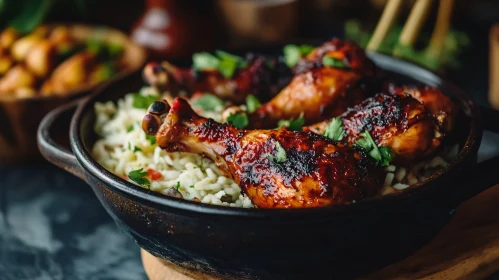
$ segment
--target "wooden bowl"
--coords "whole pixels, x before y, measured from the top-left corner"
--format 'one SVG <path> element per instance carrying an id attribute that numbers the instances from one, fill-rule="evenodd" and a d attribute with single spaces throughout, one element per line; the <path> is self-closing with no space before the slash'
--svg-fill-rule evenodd
<path id="1" fill-rule="evenodd" d="M 107 27 L 90 26 L 75 24 L 67 25 L 70 29 L 71 34 L 77 39 L 82 40 L 91 38 L 123 45 L 124 49 L 123 59 L 127 62 L 128 67 L 122 70 L 112 79 L 96 85 L 85 86 L 69 92 L 59 93 L 48 96 L 39 96 L 28 98 L 20 98 L 13 96 L 0 96 L 0 164 L 14 164 L 24 162 L 28 160 L 34 160 L 41 159 L 36 140 L 37 128 L 42 118 L 53 109 L 57 107 L 84 96 L 96 88 L 115 79 L 125 76 L 143 67 L 147 59 L 145 50 L 131 41 L 127 35 L 115 29 Z"/>

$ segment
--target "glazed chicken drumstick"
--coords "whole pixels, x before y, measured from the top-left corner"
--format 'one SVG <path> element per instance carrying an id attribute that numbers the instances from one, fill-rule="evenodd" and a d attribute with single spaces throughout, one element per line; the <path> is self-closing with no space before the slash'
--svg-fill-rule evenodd
<path id="1" fill-rule="evenodd" d="M 433 154 L 437 150 L 441 143 L 442 134 L 440 131 L 436 121 L 423 104 L 413 98 L 409 95 L 395 95 L 383 93 L 379 93 L 373 97 L 367 99 L 360 104 L 350 109 L 340 116 L 347 142 L 354 145 L 359 139 L 362 132 L 367 131 L 372 137 L 375 143 L 379 146 L 387 146 L 391 148 L 395 155 L 395 160 L 399 162 L 415 161 Z M 305 131 L 312 131 L 322 135 L 332 120 L 329 120 L 304 128 Z"/>
<path id="2" fill-rule="evenodd" d="M 214 69 L 198 70 L 177 67 L 165 61 L 160 63 L 156 62 L 151 62 L 146 65 L 143 72 L 144 80 L 150 85 L 162 91 L 169 91 L 176 96 L 180 91 L 184 91 L 189 95 L 198 92 L 207 92 L 215 95 L 224 100 L 230 101 L 236 104 L 241 104 L 245 102 L 246 97 L 250 94 L 257 96 L 262 100 L 267 100 L 269 96 L 273 96 L 288 83 L 291 76 L 291 71 L 283 66 L 276 59 L 270 60 L 260 56 L 251 56 L 247 62 L 247 67 L 241 69 L 237 69 L 231 78 L 224 77 L 219 71 Z"/>
<path id="3" fill-rule="evenodd" d="M 447 96 L 437 88 L 425 86 L 426 87 L 406 86 L 396 86 L 390 82 L 388 89 L 390 93 L 398 95 L 406 95 L 408 94 L 422 103 L 435 118 L 443 133 L 447 134 L 452 131 L 458 110 L 456 104 Z"/>
<path id="4" fill-rule="evenodd" d="M 223 124 L 198 116 L 184 99 L 176 98 L 170 107 L 166 101 L 158 101 L 152 104 L 148 113 L 144 118 L 142 126 L 146 133 L 155 135 L 159 146 L 169 152 L 180 151 L 202 154 L 213 160 L 222 172 L 236 182 L 258 208 L 270 208 L 314 207 L 346 202 L 376 195 L 378 191 L 380 173 L 370 157 L 363 152 L 313 133 L 293 132 L 285 129 L 275 130 L 239 130 L 229 124 Z"/>
<path id="5" fill-rule="evenodd" d="M 366 89 L 360 86 L 363 80 L 367 80 L 374 75 L 375 66 L 366 56 L 364 50 L 350 42 L 335 38 L 316 48 L 296 65 L 293 71 L 295 75 L 289 84 L 275 97 L 267 103 L 263 105 L 250 115 L 250 128 L 275 128 L 279 120 L 297 118 L 303 113 L 306 124 L 311 124 L 331 117 L 338 116 L 352 106 L 359 103 L 367 97 Z"/>

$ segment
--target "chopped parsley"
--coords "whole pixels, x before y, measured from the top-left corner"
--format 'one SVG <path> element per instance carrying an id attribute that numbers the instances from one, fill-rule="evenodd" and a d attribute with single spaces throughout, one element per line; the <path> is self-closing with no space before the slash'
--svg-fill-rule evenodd
<path id="1" fill-rule="evenodd" d="M 131 124 L 129 127 L 128 125 L 127 132 L 129 132 L 133 131 L 134 127 L 134 124 Z"/>
<path id="2" fill-rule="evenodd" d="M 241 129 L 242 129 L 248 126 L 249 122 L 247 114 L 243 112 L 239 113 L 231 113 L 227 119 L 227 122 L 231 124 L 235 127 Z"/>
<path id="3" fill-rule="evenodd" d="M 177 190 L 179 190 L 180 186 L 180 182 L 178 181 L 175 188 Z"/>
<path id="4" fill-rule="evenodd" d="M 194 188 L 194 185 L 190 185 L 189 188 Z"/>
<path id="5" fill-rule="evenodd" d="M 145 177 L 147 176 L 147 172 L 144 172 L 142 167 L 140 169 L 129 172 L 128 177 L 134 182 L 140 185 L 145 187 L 150 188 L 150 181 L 146 178 Z"/>
<path id="6" fill-rule="evenodd" d="M 149 141 L 151 145 L 155 145 L 156 143 L 156 137 L 152 135 L 146 135 L 146 140 L 148 140 Z"/>
<path id="7" fill-rule="evenodd" d="M 364 138 L 357 140 L 356 144 L 364 149 L 368 152 L 370 156 L 376 160 L 376 164 L 383 166 L 388 166 L 390 162 L 394 157 L 394 154 L 391 148 L 383 146 L 378 147 L 374 141 L 372 137 L 368 131 L 366 131 L 359 134 Z"/>
<path id="8" fill-rule="evenodd" d="M 344 135 L 344 131 L 341 117 L 335 117 L 337 118 L 332 118 L 331 122 L 328 125 L 325 130 L 324 135 L 325 136 L 335 141 L 340 141 L 343 139 Z"/>
<path id="9" fill-rule="evenodd" d="M 133 95 L 133 100 L 132 105 L 134 108 L 143 109 L 147 109 L 152 103 L 158 99 L 158 96 L 150 95 L 144 95 L 140 93 L 137 93 Z"/>
<path id="10" fill-rule="evenodd" d="M 141 148 L 137 147 L 138 146 L 133 146 L 133 150 L 131 144 L 132 143 L 128 142 L 128 150 L 131 150 L 133 152 L 142 151 Z"/>
<path id="11" fill-rule="evenodd" d="M 284 55 L 284 62 L 285 62 L 287 66 L 291 68 L 295 66 L 301 58 L 302 57 L 308 55 L 314 48 L 313 46 L 309 45 L 304 45 L 296 46 L 298 45 L 288 44 L 290 45 L 286 45 L 283 49 Z"/>
<path id="12" fill-rule="evenodd" d="M 192 102 L 192 106 L 201 108 L 204 111 L 214 111 L 219 108 L 223 107 L 224 103 L 221 99 L 209 93 L 205 93 L 199 98 Z"/>
<path id="13" fill-rule="evenodd" d="M 301 131 L 303 126 L 305 122 L 303 111 L 297 119 L 281 120 L 278 123 L 278 128 L 287 127 L 289 130 L 294 131 Z"/>
<path id="14" fill-rule="evenodd" d="M 251 113 L 257 110 L 261 105 L 260 100 L 259 102 L 258 98 L 251 94 L 246 97 L 246 102 L 247 110 L 250 114 Z"/>
<path id="15" fill-rule="evenodd" d="M 223 51 L 217 50 L 216 52 L 216 56 L 206 52 L 196 53 L 193 56 L 193 68 L 197 70 L 217 70 L 226 78 L 231 78 L 234 74 L 237 69 L 241 68 L 245 68 L 248 66 L 248 62 L 241 57 L 236 55 L 231 54 Z"/>
<path id="16" fill-rule="evenodd" d="M 322 63 L 325 67 L 326 66 L 337 68 L 349 68 L 349 66 L 345 61 L 335 58 L 331 57 L 326 55 L 326 56 L 323 57 Z"/>
<path id="17" fill-rule="evenodd" d="M 279 142 L 277 140 L 275 143 L 276 154 L 275 156 L 271 155 L 267 155 L 268 160 L 275 163 L 281 163 L 287 161 L 287 157 L 286 152 Z"/>

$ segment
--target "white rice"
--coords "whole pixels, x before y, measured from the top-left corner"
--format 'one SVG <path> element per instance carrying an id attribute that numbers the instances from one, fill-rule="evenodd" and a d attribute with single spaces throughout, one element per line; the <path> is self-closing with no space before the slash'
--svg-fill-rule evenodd
<path id="1" fill-rule="evenodd" d="M 142 168 L 146 171 L 152 168 L 163 176 L 158 180 L 151 181 L 150 190 L 165 194 L 168 189 L 179 186 L 178 190 L 186 200 L 198 200 L 204 203 L 248 208 L 253 207 L 251 200 L 241 193 L 240 187 L 232 180 L 222 175 L 213 162 L 196 154 L 175 152 L 168 153 L 146 139 L 146 135 L 141 128 L 141 121 L 146 113 L 146 109 L 138 109 L 133 107 L 133 94 L 128 94 L 122 99 L 118 100 L 117 105 L 111 102 L 95 104 L 96 118 L 95 130 L 101 138 L 95 143 L 92 153 L 96 160 L 107 169 L 126 180 L 132 182 L 128 177 L 129 172 Z M 222 112 L 212 112 L 208 117 L 220 118 Z M 142 91 L 141 94 L 157 94 L 153 92 Z M 134 127 L 128 132 L 130 126 Z M 134 152 L 136 148 L 141 149 Z"/>
<path id="2" fill-rule="evenodd" d="M 242 193 L 240 187 L 232 180 L 222 175 L 213 162 L 196 154 L 176 152 L 168 153 L 149 141 L 141 127 L 142 119 L 146 113 L 146 109 L 138 109 L 133 107 L 133 94 L 127 94 L 115 104 L 111 102 L 95 104 L 96 120 L 95 129 L 100 138 L 93 147 L 92 153 L 96 160 L 110 171 L 126 180 L 131 181 L 128 176 L 129 172 L 142 168 L 146 172 L 149 168 L 162 174 L 160 179 L 151 181 L 150 190 L 165 194 L 172 188 L 178 189 L 184 199 L 199 201 L 210 204 L 249 208 L 254 207 L 250 199 Z M 382 195 L 398 192 L 425 179 L 457 155 L 458 150 L 457 146 L 428 161 L 419 163 L 411 167 L 404 167 L 392 165 L 386 167 L 387 174 L 381 191 Z M 216 111 L 197 113 L 220 122 L 223 109 L 218 107 Z M 158 95 L 155 91 L 149 88 L 144 88 L 140 94 L 153 95 Z"/>

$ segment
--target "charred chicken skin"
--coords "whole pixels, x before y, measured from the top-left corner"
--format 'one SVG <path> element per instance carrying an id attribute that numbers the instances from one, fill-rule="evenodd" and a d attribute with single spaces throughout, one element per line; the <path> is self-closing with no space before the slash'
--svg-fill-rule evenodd
<path id="1" fill-rule="evenodd" d="M 352 106 L 359 103 L 368 96 L 364 87 L 360 83 L 373 76 L 376 67 L 366 56 L 364 50 L 354 44 L 343 40 L 333 39 L 313 50 L 307 57 L 298 62 L 293 71 L 295 75 L 289 84 L 275 97 L 250 115 L 250 128 L 275 128 L 279 120 L 297 118 L 303 112 L 306 124 L 311 124 L 331 117 L 338 116 Z M 326 56 L 332 63 L 328 65 L 324 65 L 323 61 Z M 334 62 L 338 64 L 333 66 Z"/>
<path id="2" fill-rule="evenodd" d="M 360 104 L 350 109 L 340 116 L 341 118 L 347 143 L 354 144 L 359 140 L 361 132 L 368 131 L 377 145 L 390 147 L 396 155 L 395 160 L 399 162 L 412 162 L 430 155 L 434 153 L 440 146 L 442 135 L 435 120 L 422 103 L 408 95 L 395 95 L 383 93 L 379 93 L 373 97 L 367 99 Z M 304 131 L 312 131 L 322 135 L 331 121 L 329 120 L 305 128 Z"/>
<path id="3" fill-rule="evenodd" d="M 286 129 L 274 130 L 240 130 L 229 124 L 223 124 L 198 116 L 184 99 L 176 98 L 170 107 L 166 101 L 158 101 L 153 103 L 143 121 L 143 128 L 146 133 L 155 135 L 159 146 L 169 152 L 180 151 L 202 154 L 213 160 L 222 172 L 237 183 L 258 208 L 280 208 L 315 207 L 348 202 L 376 195 L 379 190 L 379 173 L 371 158 L 362 151 L 313 133 L 287 131 Z"/>
<path id="4" fill-rule="evenodd" d="M 419 101 L 422 102 L 427 109 L 436 119 L 443 133 L 447 134 L 451 132 L 454 126 L 455 120 L 458 112 L 457 107 L 452 100 L 437 88 L 430 87 L 402 86 L 398 87 L 393 84 L 389 84 L 388 86 L 390 93 L 398 95 L 404 95 L 408 94 Z"/>
<path id="5" fill-rule="evenodd" d="M 244 103 L 246 98 L 249 94 L 253 94 L 263 100 L 269 100 L 268 96 L 273 96 L 288 83 L 291 76 L 291 71 L 280 64 L 276 59 L 270 60 L 261 56 L 249 55 L 247 67 L 235 71 L 233 77 L 229 78 L 224 77 L 218 70 L 196 70 L 188 68 L 179 68 L 165 61 L 160 63 L 154 62 L 148 63 L 144 69 L 143 74 L 145 81 L 152 86 L 162 91 L 170 91 L 175 95 L 180 91 L 184 91 L 189 95 L 198 92 L 208 92 L 216 95 L 220 98 L 238 104 Z"/>

